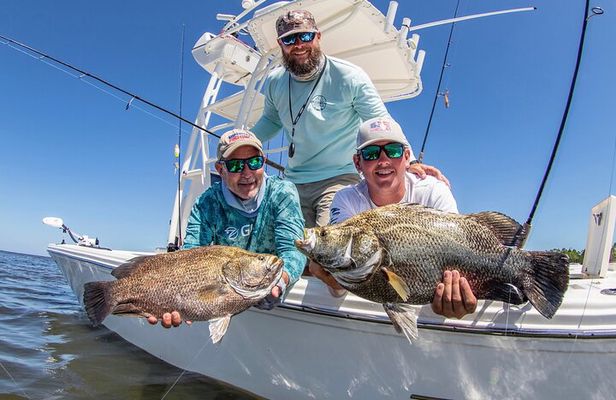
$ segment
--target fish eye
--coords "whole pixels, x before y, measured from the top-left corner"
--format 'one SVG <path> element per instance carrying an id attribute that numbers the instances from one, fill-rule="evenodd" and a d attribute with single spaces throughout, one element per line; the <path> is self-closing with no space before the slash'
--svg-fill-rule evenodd
<path id="1" fill-rule="evenodd" d="M 326 232 L 325 230 L 321 230 L 319 234 L 321 237 L 322 237 L 326 236 Z"/>
<path id="2" fill-rule="evenodd" d="M 261 255 L 259 256 L 258 257 L 259 262 L 260 261 L 264 261 L 265 259 L 265 257 Z"/>

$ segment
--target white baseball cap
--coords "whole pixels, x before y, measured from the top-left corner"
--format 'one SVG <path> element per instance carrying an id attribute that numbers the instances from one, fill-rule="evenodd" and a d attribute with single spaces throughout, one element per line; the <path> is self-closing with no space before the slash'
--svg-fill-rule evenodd
<path id="1" fill-rule="evenodd" d="M 363 148 L 379 141 L 387 140 L 391 142 L 401 143 L 406 147 L 410 149 L 411 147 L 402 130 L 399 124 L 390 117 L 377 117 L 365 121 L 360 125 L 357 137 L 357 150 L 361 150 Z"/>

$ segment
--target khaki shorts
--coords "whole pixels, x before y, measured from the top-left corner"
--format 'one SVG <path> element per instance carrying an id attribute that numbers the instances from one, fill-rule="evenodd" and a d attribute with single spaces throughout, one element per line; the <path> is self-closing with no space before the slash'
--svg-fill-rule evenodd
<path id="1" fill-rule="evenodd" d="M 324 226 L 328 224 L 330 219 L 330 206 L 334 196 L 337 191 L 346 186 L 358 183 L 360 180 L 359 174 L 345 174 L 319 181 L 296 185 L 299 195 L 302 211 L 305 221 L 305 227 L 310 228 L 316 226 Z"/>

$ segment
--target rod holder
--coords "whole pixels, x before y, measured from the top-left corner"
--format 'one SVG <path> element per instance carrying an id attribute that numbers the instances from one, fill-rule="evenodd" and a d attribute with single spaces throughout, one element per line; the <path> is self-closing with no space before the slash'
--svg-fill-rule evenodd
<path id="1" fill-rule="evenodd" d="M 410 49 L 410 54 L 409 58 L 410 60 L 414 60 L 417 52 L 420 36 L 417 34 L 413 34 L 410 39 L 407 40 L 407 44 Z"/>
<path id="2" fill-rule="evenodd" d="M 411 22 L 411 18 L 406 17 L 404 19 L 403 17 L 402 25 L 400 29 L 398 41 L 398 45 L 399 47 L 403 47 L 406 43 L 408 33 Z"/>
<path id="3" fill-rule="evenodd" d="M 398 6 L 398 3 L 395 1 L 390 1 L 388 9 L 386 16 L 385 26 L 384 27 L 384 31 L 385 33 L 389 33 L 393 27 L 393 25 Z"/>

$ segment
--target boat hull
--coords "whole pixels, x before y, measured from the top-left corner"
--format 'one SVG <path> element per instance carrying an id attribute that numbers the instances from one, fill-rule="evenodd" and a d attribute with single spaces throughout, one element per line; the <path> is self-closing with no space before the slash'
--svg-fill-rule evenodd
<path id="1" fill-rule="evenodd" d="M 208 322 L 197 322 L 171 330 L 149 325 L 145 319 L 110 316 L 104 321 L 104 325 L 138 347 L 177 367 L 197 372 L 271 399 L 371 399 L 387 397 L 402 399 L 427 397 L 453 399 L 515 398 L 524 399 L 549 398 L 611 398 L 616 388 L 608 373 L 616 360 L 616 336 L 610 328 L 610 317 L 602 316 L 603 325 L 590 329 L 579 316 L 555 318 L 555 322 L 544 320 L 543 326 L 532 323 L 536 317 L 534 310 L 504 308 L 502 303 L 491 302 L 479 305 L 478 317 L 457 322 L 435 317 L 425 306 L 420 318 L 420 339 L 411 345 L 402 335 L 397 334 L 379 306 L 351 295 L 343 299 L 332 299 L 320 283 L 309 278 L 297 282 L 284 305 L 269 312 L 252 308 L 234 317 L 221 344 L 213 345 L 209 340 Z M 64 274 L 80 302 L 83 295 L 83 284 L 90 281 L 115 279 L 109 274 L 114 267 L 139 254 L 135 253 L 86 248 L 72 245 L 50 245 L 49 252 Z M 577 318 L 580 331 L 566 328 L 566 321 Z M 610 303 L 586 311 L 595 314 L 610 308 Z M 558 314 L 567 313 L 567 298 Z M 584 280 L 574 280 L 572 285 L 584 286 Z"/>

